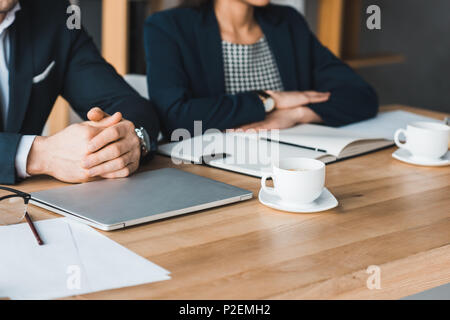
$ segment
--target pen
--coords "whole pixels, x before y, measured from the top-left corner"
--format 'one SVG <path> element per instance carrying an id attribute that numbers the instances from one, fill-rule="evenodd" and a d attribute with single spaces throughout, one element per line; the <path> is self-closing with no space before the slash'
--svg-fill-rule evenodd
<path id="1" fill-rule="evenodd" d="M 271 142 L 275 142 L 286 145 L 298 147 L 306 149 L 311 150 L 318 152 L 327 153 L 327 151 L 323 149 L 311 147 L 301 145 L 297 144 L 290 143 L 282 141 L 270 139 L 271 138 L 261 138 Z"/>
<path id="2" fill-rule="evenodd" d="M 26 221 L 30 227 L 33 233 L 33 234 L 37 241 L 39 245 L 43 245 L 44 244 L 37 231 L 31 218 L 28 213 L 29 212 L 25 212 L 25 217 Z"/>

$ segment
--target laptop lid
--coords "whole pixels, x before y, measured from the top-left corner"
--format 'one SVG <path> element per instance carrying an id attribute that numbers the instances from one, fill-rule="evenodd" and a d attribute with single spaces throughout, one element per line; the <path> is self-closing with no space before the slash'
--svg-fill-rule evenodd
<path id="1" fill-rule="evenodd" d="M 75 219 L 103 230 L 113 230 L 137 224 L 161 219 L 227 204 L 252 198 L 252 192 L 174 168 L 166 168 L 136 174 L 128 178 L 96 181 L 32 193 L 32 204 Z"/>

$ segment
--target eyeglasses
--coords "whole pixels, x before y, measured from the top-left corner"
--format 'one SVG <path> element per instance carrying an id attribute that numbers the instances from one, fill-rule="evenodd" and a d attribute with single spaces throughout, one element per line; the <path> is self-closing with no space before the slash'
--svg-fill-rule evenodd
<path id="1" fill-rule="evenodd" d="M 16 224 L 21 222 L 25 219 L 29 226 L 31 230 L 39 245 L 43 245 L 43 242 L 38 233 L 27 211 L 27 207 L 30 199 L 31 199 L 31 195 L 15 189 L 0 186 L 0 190 L 5 191 L 0 193 L 0 225 L 9 225 Z"/>

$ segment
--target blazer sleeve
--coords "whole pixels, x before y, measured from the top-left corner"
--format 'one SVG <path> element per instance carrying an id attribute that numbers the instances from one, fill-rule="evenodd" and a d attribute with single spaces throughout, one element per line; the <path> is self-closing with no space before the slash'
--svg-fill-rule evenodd
<path id="1" fill-rule="evenodd" d="M 107 113 L 112 114 L 117 111 L 120 111 L 126 119 L 132 121 L 136 127 L 144 127 L 150 136 L 156 141 L 159 131 L 159 122 L 155 111 L 151 103 L 147 100 L 143 98 L 128 85 L 120 75 L 116 72 L 114 68 L 103 59 L 95 46 L 92 40 L 82 28 L 81 30 L 68 30 L 73 38 L 67 64 L 62 91 L 63 96 L 80 116 L 86 119 L 86 114 L 91 108 L 96 106 L 101 108 Z"/>
<path id="2" fill-rule="evenodd" d="M 378 111 L 378 98 L 376 93 L 372 87 L 367 83 L 346 64 L 339 59 L 318 41 L 318 40 L 310 30 L 303 18 L 301 18 L 303 23 L 309 34 L 309 39 L 311 51 L 312 64 L 313 90 L 320 91 L 327 91 L 331 92 L 330 98 L 327 102 L 316 104 L 311 104 L 309 107 L 322 117 L 324 124 L 331 126 L 339 126 L 367 119 L 375 116 Z"/>
<path id="3" fill-rule="evenodd" d="M 152 16 L 146 22 L 144 32 L 144 42 L 146 54 L 149 95 L 154 102 L 164 127 L 163 131 L 166 135 L 171 133 L 178 128 L 188 129 L 194 135 L 194 121 L 201 120 L 203 131 L 212 128 L 223 130 L 236 127 L 245 124 L 263 120 L 266 116 L 263 104 L 255 93 L 249 92 L 232 95 L 224 94 L 205 97 L 193 97 L 190 87 L 190 79 L 183 65 L 182 50 L 172 36 L 163 27 L 160 21 L 154 24 Z M 199 77 L 197 81 L 206 81 Z"/>
<path id="4" fill-rule="evenodd" d="M 15 165 L 15 159 L 18 145 L 22 136 L 21 134 L 12 133 L 8 133 L 0 132 L 0 155 L 1 153 L 0 162 L 0 184 L 13 184 L 17 182 L 17 175 Z"/>

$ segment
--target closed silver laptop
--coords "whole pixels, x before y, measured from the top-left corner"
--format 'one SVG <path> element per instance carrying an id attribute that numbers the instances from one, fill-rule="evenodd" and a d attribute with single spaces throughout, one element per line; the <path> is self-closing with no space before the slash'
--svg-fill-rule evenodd
<path id="1" fill-rule="evenodd" d="M 103 180 L 32 193 L 32 199 L 30 203 L 103 230 L 112 230 L 206 209 L 245 200 L 252 199 L 252 192 L 210 179 L 173 168 L 166 168 L 136 174 L 128 178 L 119 179 Z"/>

